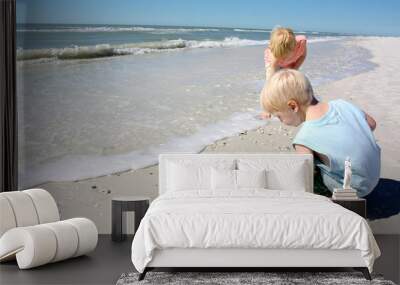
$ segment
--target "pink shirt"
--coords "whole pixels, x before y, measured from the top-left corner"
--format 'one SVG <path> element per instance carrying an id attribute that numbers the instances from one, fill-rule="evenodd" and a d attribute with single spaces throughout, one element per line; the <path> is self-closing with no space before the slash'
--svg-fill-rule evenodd
<path id="1" fill-rule="evenodd" d="M 291 68 L 298 60 L 301 56 L 305 55 L 306 51 L 306 37 L 303 35 L 298 35 L 294 38 L 296 38 L 296 45 L 294 51 L 286 58 L 282 60 L 278 60 L 278 63 L 279 67 L 284 68 Z M 271 52 L 269 48 L 268 47 L 265 51 L 264 55 L 265 65 L 267 66 L 271 63 L 270 56 Z"/>

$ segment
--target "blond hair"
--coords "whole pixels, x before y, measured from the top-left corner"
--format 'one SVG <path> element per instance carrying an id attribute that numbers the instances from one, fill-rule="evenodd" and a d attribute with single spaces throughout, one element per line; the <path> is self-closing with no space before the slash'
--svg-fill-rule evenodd
<path id="1" fill-rule="evenodd" d="M 279 59 L 283 58 L 288 55 L 288 54 L 294 50 L 296 43 L 295 35 L 294 34 L 292 30 L 293 29 L 288 28 L 278 27 L 273 30 L 271 34 L 269 47 L 271 51 L 275 58 Z"/>
<path id="2" fill-rule="evenodd" d="M 312 87 L 307 77 L 299 71 L 292 69 L 282 69 L 273 75 L 265 85 L 260 95 L 260 102 L 263 109 L 270 113 L 285 111 L 288 109 L 287 101 L 294 100 L 301 106 L 308 106 L 313 101 L 314 96 Z"/>

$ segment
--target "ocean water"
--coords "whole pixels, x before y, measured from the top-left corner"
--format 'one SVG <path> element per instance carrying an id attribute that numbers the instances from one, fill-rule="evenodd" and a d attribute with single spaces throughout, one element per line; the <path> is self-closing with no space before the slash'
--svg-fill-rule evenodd
<path id="1" fill-rule="evenodd" d="M 19 25 L 17 29 L 18 60 L 17 85 L 19 109 L 20 184 L 25 187 L 48 181 L 78 180 L 142 167 L 156 163 L 159 152 L 196 152 L 217 140 L 268 123 L 257 118 L 260 113 L 258 98 L 265 78 L 263 52 L 268 42 L 270 30 L 231 28 L 136 26 L 30 25 Z M 316 86 L 373 69 L 374 65 L 368 60 L 371 56 L 368 51 L 355 45 L 353 37 L 339 34 L 297 31 L 306 34 L 308 41 L 308 56 L 302 69 Z"/>
<path id="2" fill-rule="evenodd" d="M 35 59 L 79 59 L 105 57 L 123 55 L 151 53 L 169 50 L 199 48 L 231 47 L 266 44 L 270 34 L 271 29 L 253 29 L 231 28 L 201 27 L 155 26 L 101 25 L 59 25 L 37 24 L 17 24 L 17 31 L 18 60 Z M 310 38 L 333 37 L 342 35 L 337 33 L 328 33 L 305 31 L 298 31 L 297 34 L 303 34 Z"/>

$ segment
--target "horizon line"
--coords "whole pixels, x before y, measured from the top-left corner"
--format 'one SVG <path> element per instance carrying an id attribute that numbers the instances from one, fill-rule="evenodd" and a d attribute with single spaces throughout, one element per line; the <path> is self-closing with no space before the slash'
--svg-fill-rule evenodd
<path id="1" fill-rule="evenodd" d="M 210 28 L 233 29 L 240 29 L 269 30 L 271 31 L 275 28 L 246 27 L 238 27 L 216 26 L 209 26 L 201 25 L 203 26 L 191 25 L 174 25 L 152 24 L 119 24 L 113 23 L 109 24 L 103 23 L 72 23 L 50 22 L 46 23 L 42 22 L 16 22 L 16 24 L 23 24 L 30 25 L 28 24 L 47 25 L 104 25 L 127 26 L 147 26 L 170 27 L 183 27 L 206 28 Z M 366 33 L 363 33 L 358 34 L 346 32 L 337 32 L 316 30 L 300 29 L 292 29 L 296 32 L 308 32 L 329 33 L 333 33 L 347 35 L 362 35 Z M 279 24 L 275 26 L 280 26 Z"/>

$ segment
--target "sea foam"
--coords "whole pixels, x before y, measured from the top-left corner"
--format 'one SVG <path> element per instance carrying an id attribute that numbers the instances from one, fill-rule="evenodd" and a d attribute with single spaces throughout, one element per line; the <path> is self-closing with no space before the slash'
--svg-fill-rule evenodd
<path id="1" fill-rule="evenodd" d="M 88 59 L 126 55 L 140 55 L 150 53 L 174 51 L 186 49 L 209 48 L 238 47 L 260 45 L 266 45 L 269 40 L 260 40 L 242 39 L 238 37 L 227 37 L 222 40 L 186 40 L 182 39 L 158 41 L 115 45 L 106 44 L 102 44 L 91 46 L 75 46 L 63 48 L 33 49 L 29 49 L 27 50 L 19 48 L 17 51 L 17 61 L 27 60 L 50 59 L 66 60 L 79 59 Z M 328 37 L 314 38 L 309 40 L 310 43 L 315 42 L 320 42 L 340 39 L 342 37 Z"/>
<path id="2" fill-rule="evenodd" d="M 66 155 L 55 161 L 33 167 L 28 167 L 29 171 L 20 173 L 20 183 L 23 188 L 28 187 L 49 181 L 72 181 L 81 180 L 93 177 L 97 177 L 114 173 L 138 169 L 158 163 L 158 155 L 161 153 L 169 153 L 178 151 L 185 153 L 198 153 L 206 146 L 211 144 L 220 139 L 234 135 L 246 130 L 256 128 L 266 124 L 266 123 L 258 118 L 260 110 L 255 110 L 251 112 L 241 113 L 234 113 L 229 119 L 206 126 L 200 129 L 194 134 L 187 137 L 176 137 L 171 139 L 165 143 L 158 146 L 150 146 L 149 148 L 118 155 L 101 156 L 79 155 Z"/>

